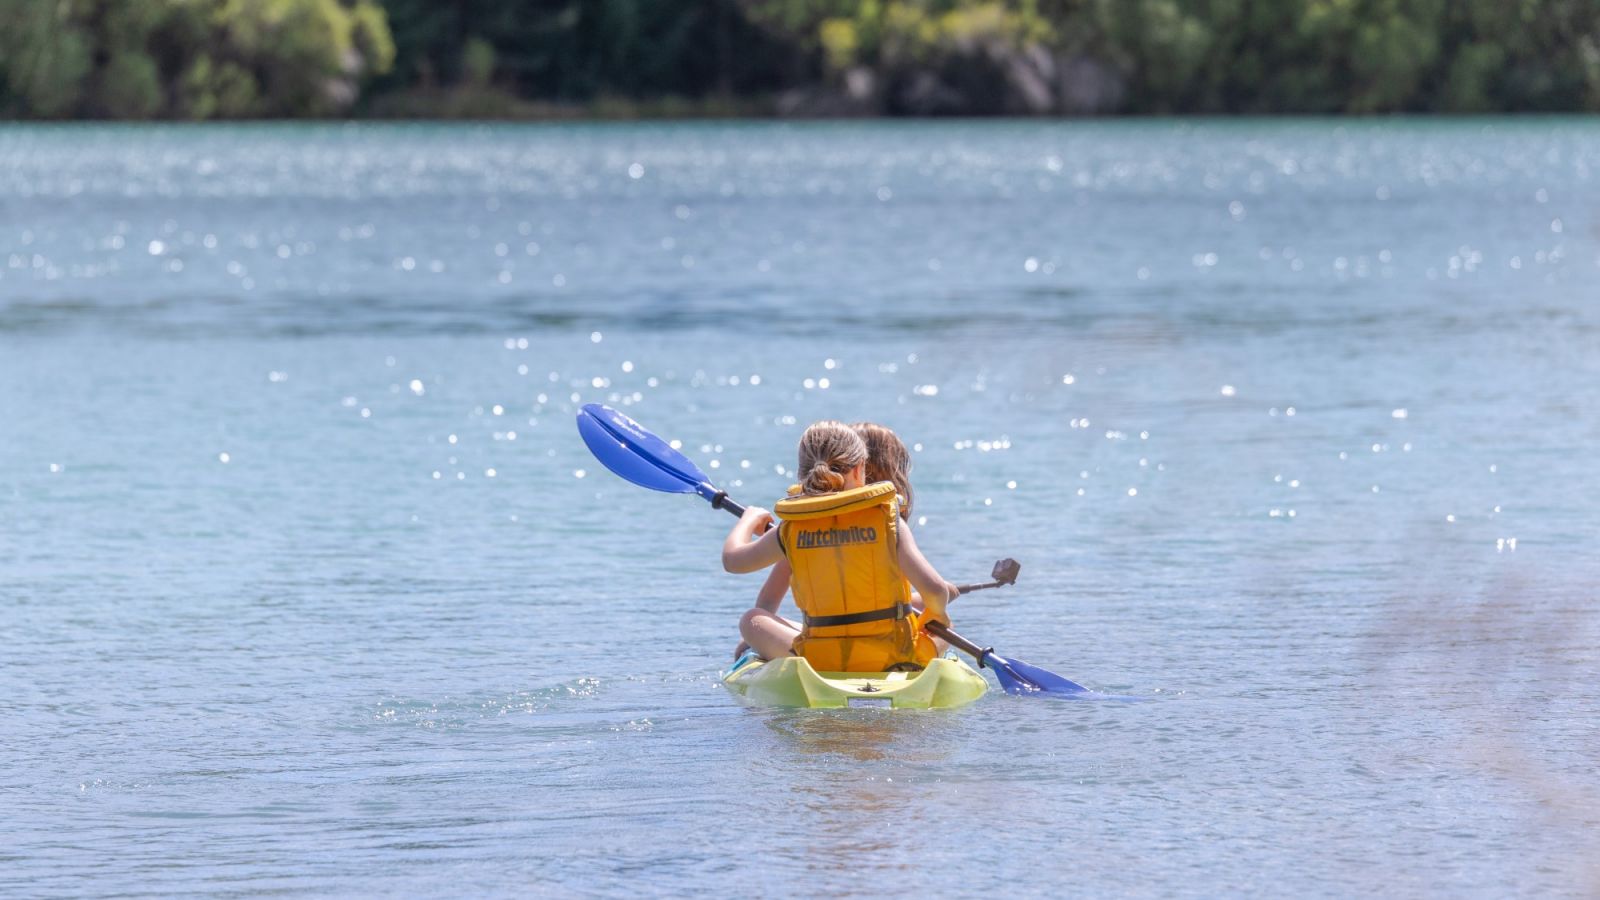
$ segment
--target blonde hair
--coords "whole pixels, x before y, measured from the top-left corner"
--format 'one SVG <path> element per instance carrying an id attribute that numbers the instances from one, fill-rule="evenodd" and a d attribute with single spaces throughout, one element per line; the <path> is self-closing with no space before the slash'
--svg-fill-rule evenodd
<path id="1" fill-rule="evenodd" d="M 900 498 L 900 516 L 909 521 L 914 494 L 908 477 L 911 467 L 911 456 L 906 446 L 890 428 L 871 422 L 859 422 L 850 426 L 863 440 L 867 448 L 866 479 L 868 483 L 888 481 L 893 483 Z"/>
<path id="2" fill-rule="evenodd" d="M 839 421 L 825 420 L 813 424 L 806 429 L 799 442 L 797 472 L 803 494 L 812 495 L 832 493 L 844 489 L 846 472 L 868 461 L 868 450 L 865 442 L 854 430 Z"/>

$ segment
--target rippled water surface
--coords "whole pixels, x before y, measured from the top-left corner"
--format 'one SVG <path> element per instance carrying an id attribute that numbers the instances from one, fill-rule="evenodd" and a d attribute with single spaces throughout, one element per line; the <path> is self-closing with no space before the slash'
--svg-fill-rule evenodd
<path id="1" fill-rule="evenodd" d="M 1066 892 L 1089 895 L 1591 895 L 1600 891 L 1600 631 L 1595 610 L 1600 556 L 1600 123 L 1532 120 L 1006 124 L 95 127 L 0 127 L 0 891 L 13 895 L 308 893 L 342 894 Z M 958 629 L 1093 687 L 1153 698 L 1138 705 L 1045 702 L 993 693 L 965 710 L 924 714 L 743 708 L 717 683 L 757 581 L 721 573 L 716 554 L 729 520 L 693 498 L 646 493 L 605 473 L 577 439 L 571 416 L 590 399 L 619 405 L 684 448 L 738 499 L 770 505 L 787 483 L 799 430 L 814 418 L 878 419 L 915 444 L 918 540 L 947 578 L 977 581 L 1001 555 L 1023 561 L 1019 585 L 956 603 Z"/>

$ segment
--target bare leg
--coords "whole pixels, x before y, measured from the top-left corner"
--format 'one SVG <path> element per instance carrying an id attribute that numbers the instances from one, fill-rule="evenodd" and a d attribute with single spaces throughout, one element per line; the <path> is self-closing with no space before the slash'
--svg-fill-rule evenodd
<path id="1" fill-rule="evenodd" d="M 794 623 L 758 607 L 748 610 L 740 619 L 740 632 L 743 639 L 762 657 L 770 660 L 792 655 L 793 642 L 800 635 L 800 630 Z"/>
<path id="2" fill-rule="evenodd" d="M 733 654 L 733 659 L 736 661 L 742 657 L 746 652 L 752 649 L 750 644 L 746 641 L 741 639 Z M 798 635 L 801 630 L 801 624 L 780 616 L 779 616 L 778 619 L 790 627 Z"/>

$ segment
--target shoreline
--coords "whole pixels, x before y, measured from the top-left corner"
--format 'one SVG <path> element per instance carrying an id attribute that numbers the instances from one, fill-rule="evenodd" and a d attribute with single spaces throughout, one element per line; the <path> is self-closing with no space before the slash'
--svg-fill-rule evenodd
<path id="1" fill-rule="evenodd" d="M 429 124 L 504 125 L 670 123 L 746 123 L 757 124 L 982 123 L 1010 124 L 1033 123 L 1190 122 L 1400 122 L 1406 121 L 1467 122 L 1560 120 L 1600 122 L 1600 113 L 1579 111 L 1411 112 L 1371 113 L 1307 112 L 1251 113 L 1163 112 L 1030 115 L 1008 114 L 982 115 L 785 114 L 769 110 L 683 109 L 668 110 L 648 106 L 625 111 L 605 106 L 575 105 L 541 105 L 537 110 L 496 114 L 374 114 L 365 112 L 343 115 L 188 119 L 184 118 L 25 118 L 0 116 L 0 128 L 11 126 L 91 127 L 113 125 L 150 126 L 215 126 L 308 124 Z"/>

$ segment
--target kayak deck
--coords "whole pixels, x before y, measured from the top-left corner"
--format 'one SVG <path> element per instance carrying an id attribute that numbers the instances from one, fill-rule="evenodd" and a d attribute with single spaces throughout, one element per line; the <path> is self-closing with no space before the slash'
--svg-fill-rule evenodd
<path id="1" fill-rule="evenodd" d="M 723 677 L 724 685 L 754 705 L 807 708 L 876 707 L 899 709 L 953 708 L 973 702 L 987 691 L 988 685 L 984 677 L 964 662 L 956 659 L 937 658 L 920 672 L 847 673 L 816 672 L 803 657 L 791 657 L 766 662 L 750 652 L 741 657 Z"/>

